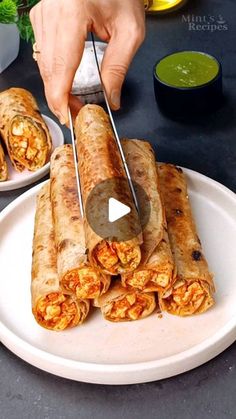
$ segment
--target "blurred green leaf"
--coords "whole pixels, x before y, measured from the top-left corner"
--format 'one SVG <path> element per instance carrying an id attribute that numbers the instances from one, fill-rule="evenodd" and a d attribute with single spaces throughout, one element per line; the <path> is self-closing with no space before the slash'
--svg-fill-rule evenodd
<path id="1" fill-rule="evenodd" d="M 29 17 L 29 10 L 39 2 L 39 0 L 0 0 L 0 23 L 10 24 L 11 23 L 16 23 L 18 27 L 20 35 L 22 39 L 28 42 L 34 42 L 34 35 L 31 23 Z"/>
<path id="2" fill-rule="evenodd" d="M 2 0 L 0 3 L 0 23 L 11 24 L 11 23 L 15 23 L 17 20 L 18 15 L 17 6 L 17 2 L 13 0 Z"/>
<path id="3" fill-rule="evenodd" d="M 29 17 L 28 13 L 24 13 L 19 16 L 17 24 L 20 34 L 21 38 L 26 41 L 28 42 L 31 41 L 31 43 L 34 43 L 34 35 L 31 23 Z"/>

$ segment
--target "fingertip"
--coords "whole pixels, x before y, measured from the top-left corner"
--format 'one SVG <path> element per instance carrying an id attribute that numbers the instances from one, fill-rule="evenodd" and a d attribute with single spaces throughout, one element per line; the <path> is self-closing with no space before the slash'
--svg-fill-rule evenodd
<path id="1" fill-rule="evenodd" d="M 55 90 L 54 89 L 53 93 L 49 90 L 45 89 L 45 93 L 48 105 L 50 109 L 58 119 L 60 121 L 61 125 L 66 125 L 68 122 L 68 96 L 63 94 L 61 94 Z"/>
<path id="2" fill-rule="evenodd" d="M 113 89 L 111 92 L 110 96 L 110 100 L 109 100 L 111 108 L 114 110 L 118 110 L 120 107 L 120 99 L 121 93 L 119 89 Z"/>
<path id="3" fill-rule="evenodd" d="M 59 120 L 61 125 L 68 125 L 69 121 L 68 117 L 66 117 L 60 114 L 56 113 L 56 115 Z"/>
<path id="4" fill-rule="evenodd" d="M 126 70 L 123 65 L 118 65 L 114 63 L 106 62 L 108 63 L 103 63 L 102 71 L 101 73 L 102 79 L 107 96 L 110 105 L 113 110 L 118 110 L 120 107 L 121 90 L 125 78 Z"/>
<path id="5" fill-rule="evenodd" d="M 80 110 L 83 106 L 83 104 L 79 99 L 79 98 L 71 94 L 70 93 L 69 100 L 69 105 L 71 112 L 73 121 L 75 120 Z"/>
<path id="6" fill-rule="evenodd" d="M 103 71 L 102 74 L 102 79 L 105 91 L 110 105 L 113 111 L 114 110 L 118 110 L 120 107 L 121 89 L 123 80 L 115 75 L 110 73 L 107 71 Z"/>
<path id="7" fill-rule="evenodd" d="M 58 109 L 51 108 L 52 111 L 58 119 L 61 125 L 67 125 L 69 121 L 68 112 L 68 110 L 66 110 L 66 112 L 61 111 Z"/>

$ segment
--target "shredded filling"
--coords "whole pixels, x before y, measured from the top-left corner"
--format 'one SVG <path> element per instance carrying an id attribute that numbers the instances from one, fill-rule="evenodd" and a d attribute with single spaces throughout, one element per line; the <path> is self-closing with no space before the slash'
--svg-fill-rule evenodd
<path id="1" fill-rule="evenodd" d="M 2 148 L 1 150 L 1 143 L 0 145 L 0 180 L 4 179 L 5 180 L 7 174 L 7 170 L 6 161 L 4 159 L 4 153 L 2 156 L 1 152 Z M 3 151 L 2 152 L 3 154 Z"/>
<path id="2" fill-rule="evenodd" d="M 151 269 L 150 270 L 144 269 L 143 270 L 139 270 L 130 274 L 127 274 L 125 281 L 127 284 L 135 288 L 139 289 L 143 291 L 148 289 L 149 290 L 154 290 L 158 291 L 160 288 L 164 288 L 168 286 L 169 282 L 169 275 L 165 273 L 161 273 Z"/>
<path id="3" fill-rule="evenodd" d="M 60 331 L 78 324 L 80 320 L 80 316 L 75 302 L 73 302 L 70 296 L 65 295 L 61 293 L 51 293 L 46 296 L 39 299 L 37 303 L 36 310 L 36 315 L 40 324 L 47 328 Z"/>
<path id="4" fill-rule="evenodd" d="M 75 292 L 78 299 L 95 298 L 99 297 L 99 296 L 103 290 L 103 285 L 97 273 L 93 268 L 89 267 L 84 267 L 80 269 L 75 269 L 69 272 L 63 277 L 62 282 L 63 287 L 68 291 Z"/>
<path id="5" fill-rule="evenodd" d="M 149 301 L 147 297 L 148 296 L 140 295 L 133 293 L 132 294 L 128 294 L 122 298 L 114 301 L 110 303 L 106 309 L 106 317 L 113 321 L 117 321 L 124 320 L 122 321 L 137 320 L 141 316 L 144 310 L 149 308 Z"/>
<path id="6" fill-rule="evenodd" d="M 30 118 L 17 116 L 13 121 L 11 129 L 10 145 L 13 153 L 13 157 L 17 160 L 28 169 L 33 171 L 43 166 L 46 162 L 48 151 L 48 145 L 46 135 L 44 131 L 37 123 L 33 122 Z"/>
<path id="7" fill-rule="evenodd" d="M 137 267 L 140 262 L 141 256 L 140 250 L 138 246 L 133 246 L 127 243 L 123 243 L 103 241 L 95 248 L 94 252 L 94 256 L 101 268 L 112 274 L 118 274 L 124 272 L 128 270 L 133 270 Z"/>
<path id="8" fill-rule="evenodd" d="M 4 164 L 2 165 L 0 165 L 0 180 L 3 179 L 5 179 L 6 172 L 6 168 Z"/>
<path id="9" fill-rule="evenodd" d="M 168 305 L 168 310 L 177 314 L 184 314 L 189 312 L 193 313 L 197 311 L 203 302 L 206 297 L 206 291 L 204 290 L 199 282 L 194 282 L 189 284 L 185 283 L 185 284 L 173 290 L 171 295 L 165 299 Z"/>

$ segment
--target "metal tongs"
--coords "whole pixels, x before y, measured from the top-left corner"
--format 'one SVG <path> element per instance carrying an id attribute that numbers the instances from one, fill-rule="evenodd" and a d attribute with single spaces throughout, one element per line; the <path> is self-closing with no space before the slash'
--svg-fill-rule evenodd
<path id="1" fill-rule="evenodd" d="M 110 106 L 102 79 L 99 65 L 94 37 L 91 31 L 91 37 L 95 58 L 97 68 L 100 80 L 101 85 L 103 92 L 106 105 L 111 124 L 114 134 L 115 138 L 121 158 L 125 171 L 130 189 L 136 209 L 139 212 L 138 200 L 137 199 L 134 187 L 129 170 L 125 157 L 121 143 L 115 124 Z M 80 207 L 81 211 L 81 216 L 84 217 L 84 211 L 82 195 L 81 185 L 78 167 L 79 161 L 78 163 L 78 158 L 76 148 L 75 138 L 74 134 L 72 118 L 70 108 L 69 111 L 69 121 L 74 158 L 75 164 L 76 178 L 78 190 L 78 194 Z"/>

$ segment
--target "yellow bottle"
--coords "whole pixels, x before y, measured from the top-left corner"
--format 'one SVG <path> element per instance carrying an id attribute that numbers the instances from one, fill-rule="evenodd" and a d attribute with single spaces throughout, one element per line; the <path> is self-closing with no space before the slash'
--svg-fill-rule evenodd
<path id="1" fill-rule="evenodd" d="M 187 0 L 144 0 L 144 3 L 145 9 L 147 12 L 148 13 L 162 13 L 171 11 L 178 8 L 185 4 Z"/>

